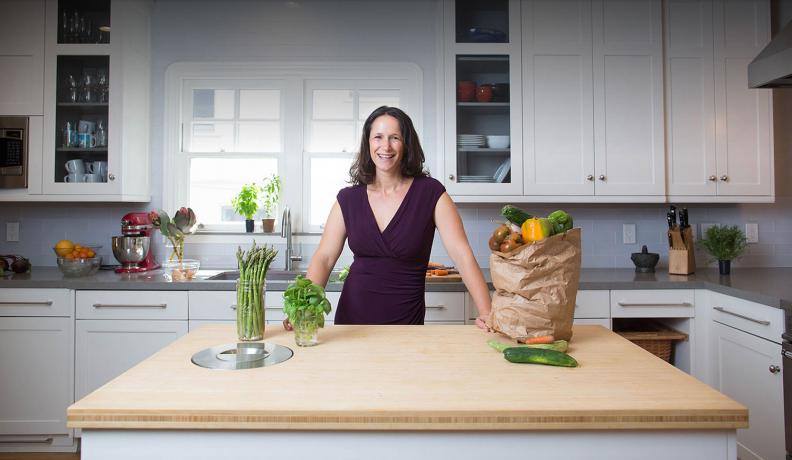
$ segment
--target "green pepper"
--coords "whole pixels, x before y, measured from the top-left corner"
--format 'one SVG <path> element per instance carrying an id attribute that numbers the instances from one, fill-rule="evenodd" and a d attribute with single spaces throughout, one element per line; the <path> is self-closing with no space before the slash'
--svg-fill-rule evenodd
<path id="1" fill-rule="evenodd" d="M 555 234 L 564 232 L 573 228 L 573 218 L 566 212 L 561 210 L 557 210 L 550 214 L 546 217 L 551 221 L 553 228 Z"/>

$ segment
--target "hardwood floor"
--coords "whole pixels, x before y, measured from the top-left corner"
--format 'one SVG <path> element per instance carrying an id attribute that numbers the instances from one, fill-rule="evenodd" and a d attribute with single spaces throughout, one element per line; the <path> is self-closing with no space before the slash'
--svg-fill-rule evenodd
<path id="1" fill-rule="evenodd" d="M 80 460 L 80 453 L 0 453 L 0 460 Z"/>

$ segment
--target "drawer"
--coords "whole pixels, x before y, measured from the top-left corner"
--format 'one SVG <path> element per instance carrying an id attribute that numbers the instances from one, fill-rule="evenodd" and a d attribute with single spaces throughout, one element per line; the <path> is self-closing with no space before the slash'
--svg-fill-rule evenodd
<path id="1" fill-rule="evenodd" d="M 191 291 L 188 293 L 189 309 L 189 317 L 190 321 L 195 320 L 227 320 L 231 321 L 236 319 L 236 291 Z"/>
<path id="2" fill-rule="evenodd" d="M 574 318 L 610 318 L 610 296 L 608 290 L 579 290 L 577 294 L 574 314 Z"/>
<path id="3" fill-rule="evenodd" d="M 425 322 L 444 321 L 460 322 L 464 323 L 465 319 L 465 292 L 425 292 L 425 299 L 426 310 L 425 317 Z"/>
<path id="4" fill-rule="evenodd" d="M 188 320 L 188 291 L 126 291 L 114 290 L 112 291 L 76 291 L 76 313 L 77 319 L 141 319 Z"/>
<path id="5" fill-rule="evenodd" d="M 604 327 L 608 329 L 612 329 L 611 322 L 610 318 L 575 318 L 573 321 L 573 325 L 599 325 Z"/>
<path id="6" fill-rule="evenodd" d="M 712 319 L 721 323 L 780 344 L 784 327 L 784 313 L 782 309 L 777 308 L 710 291 L 709 295 Z"/>
<path id="7" fill-rule="evenodd" d="M 684 289 L 677 290 L 613 290 L 610 295 L 611 309 L 611 318 L 647 317 L 651 318 L 670 317 L 694 317 L 694 290 Z"/>
<path id="8" fill-rule="evenodd" d="M 12 316 L 16 317 L 35 316 L 49 316 L 72 317 L 74 313 L 73 291 L 66 289 L 47 289 L 5 288 L 0 290 L 0 316 Z"/>

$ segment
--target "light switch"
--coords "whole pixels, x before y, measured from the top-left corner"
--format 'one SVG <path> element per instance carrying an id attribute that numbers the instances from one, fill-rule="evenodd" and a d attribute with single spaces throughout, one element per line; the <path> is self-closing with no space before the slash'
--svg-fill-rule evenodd
<path id="1" fill-rule="evenodd" d="M 745 231 L 746 239 L 747 243 L 758 243 L 759 241 L 758 227 L 758 223 L 745 223 Z"/>
<path id="2" fill-rule="evenodd" d="M 19 222 L 7 222 L 6 227 L 6 242 L 19 242 Z"/>
<path id="3" fill-rule="evenodd" d="M 636 244 L 636 224 L 623 224 L 623 244 Z"/>

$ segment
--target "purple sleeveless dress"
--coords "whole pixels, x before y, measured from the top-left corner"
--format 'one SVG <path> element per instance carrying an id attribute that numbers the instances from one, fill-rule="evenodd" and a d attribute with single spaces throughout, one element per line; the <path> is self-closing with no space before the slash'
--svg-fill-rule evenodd
<path id="1" fill-rule="evenodd" d="M 434 215 L 435 205 L 446 189 L 438 180 L 428 177 L 415 177 L 399 208 L 384 231 L 380 232 L 368 199 L 365 185 L 352 186 L 341 190 L 337 196 L 346 228 L 348 244 L 354 255 L 354 260 L 342 290 L 335 318 L 335 324 L 423 324 L 425 313 L 425 273 L 431 250 L 435 230 Z"/>

